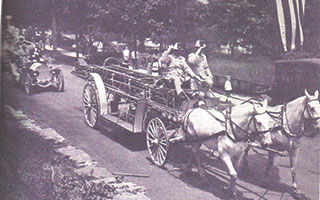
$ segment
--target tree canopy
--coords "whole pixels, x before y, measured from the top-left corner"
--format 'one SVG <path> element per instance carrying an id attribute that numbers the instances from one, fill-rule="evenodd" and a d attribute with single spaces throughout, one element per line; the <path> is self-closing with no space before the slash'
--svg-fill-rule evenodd
<path id="1" fill-rule="evenodd" d="M 275 41 L 276 35 L 276 29 L 275 18 L 272 14 L 272 8 L 270 1 L 240 0 L 146 0 L 93 0 L 89 1 L 83 0 L 27 0 L 28 4 L 20 0 L 4 0 L 5 14 L 13 15 L 15 22 L 21 26 L 31 25 L 49 28 L 55 23 L 59 30 L 69 30 L 79 33 L 94 27 L 103 34 L 114 34 L 122 38 L 131 38 L 134 36 L 141 41 L 146 38 L 150 38 L 154 41 L 161 43 L 171 43 L 176 41 L 180 41 L 184 43 L 192 43 L 199 39 L 209 40 L 216 49 L 221 45 L 228 45 L 232 48 L 236 46 L 250 49 L 252 53 L 263 54 L 270 54 L 274 51 L 278 41 Z M 314 32 L 319 31 L 315 27 L 318 20 L 314 20 L 307 24 L 306 35 L 319 40 Z M 319 7 L 319 3 L 314 0 L 309 0 L 306 4 L 311 13 L 318 13 L 314 9 Z M 309 42 L 305 45 L 315 46 L 315 43 Z M 309 16 L 311 20 L 315 16 Z M 319 43 L 316 48 L 319 48 Z"/>

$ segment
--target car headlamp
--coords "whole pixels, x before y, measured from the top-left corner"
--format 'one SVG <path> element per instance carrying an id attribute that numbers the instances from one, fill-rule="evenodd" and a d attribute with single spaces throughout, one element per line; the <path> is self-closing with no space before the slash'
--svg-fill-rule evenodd
<path id="1" fill-rule="evenodd" d="M 33 76 L 35 77 L 39 75 L 39 71 L 33 71 Z"/>

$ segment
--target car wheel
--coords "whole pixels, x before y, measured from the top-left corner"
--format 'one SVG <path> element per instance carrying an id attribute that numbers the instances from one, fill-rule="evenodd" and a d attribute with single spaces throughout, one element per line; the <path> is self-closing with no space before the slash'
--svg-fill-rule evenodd
<path id="1" fill-rule="evenodd" d="M 62 92 L 64 89 L 64 78 L 62 73 L 61 70 L 57 76 L 56 80 L 56 84 L 57 90 L 59 92 Z"/>

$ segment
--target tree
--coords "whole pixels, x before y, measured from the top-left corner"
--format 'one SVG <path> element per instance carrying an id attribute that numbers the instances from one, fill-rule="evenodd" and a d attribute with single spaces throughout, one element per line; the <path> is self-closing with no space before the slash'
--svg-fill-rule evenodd
<path id="1" fill-rule="evenodd" d="M 227 1 L 219 0 L 210 0 L 208 6 L 209 13 L 207 17 L 207 21 L 208 26 L 216 26 L 218 34 L 218 40 L 223 44 L 229 44 L 233 53 L 234 46 L 250 47 L 255 52 L 260 52 L 265 51 L 270 52 L 272 48 L 270 41 L 272 41 L 272 38 L 269 33 L 272 32 L 272 18 L 268 10 L 268 6 L 266 1 L 262 1 L 238 0 Z"/>

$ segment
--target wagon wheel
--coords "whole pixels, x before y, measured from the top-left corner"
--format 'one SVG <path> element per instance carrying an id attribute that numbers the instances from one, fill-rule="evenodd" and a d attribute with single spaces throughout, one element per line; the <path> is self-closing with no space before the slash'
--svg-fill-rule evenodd
<path id="1" fill-rule="evenodd" d="M 167 134 L 166 129 L 162 121 L 158 118 L 153 118 L 148 124 L 146 133 L 147 141 L 147 147 L 153 163 L 160 167 L 164 166 L 167 160 L 169 147 L 169 142 Z"/>
<path id="2" fill-rule="evenodd" d="M 23 81 L 23 84 L 24 90 L 26 93 L 26 94 L 30 95 L 32 92 L 32 80 L 30 74 L 26 73 L 28 74 L 25 74 Z"/>
<path id="3" fill-rule="evenodd" d="M 59 92 L 62 92 L 64 89 L 64 78 L 62 73 L 61 70 L 57 76 L 56 80 L 56 84 L 57 90 Z"/>
<path id="4" fill-rule="evenodd" d="M 83 94 L 84 111 L 86 123 L 91 127 L 93 128 L 97 128 L 98 123 L 100 119 L 100 109 L 98 92 L 97 88 L 94 82 L 87 82 L 84 87 Z"/>

